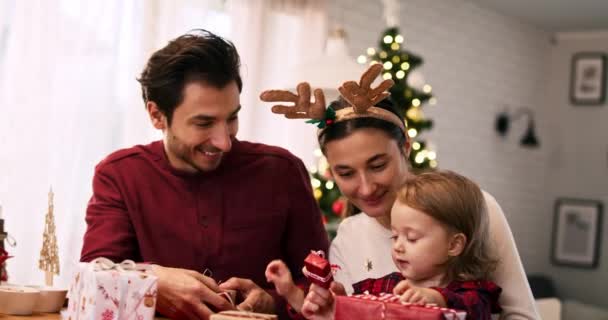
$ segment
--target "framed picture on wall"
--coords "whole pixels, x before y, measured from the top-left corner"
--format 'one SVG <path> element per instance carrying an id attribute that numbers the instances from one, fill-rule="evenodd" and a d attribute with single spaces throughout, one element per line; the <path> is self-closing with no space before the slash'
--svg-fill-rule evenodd
<path id="1" fill-rule="evenodd" d="M 592 200 L 574 199 L 561 198 L 556 201 L 554 223 L 553 228 L 552 259 L 555 264 L 588 268 L 593 268 L 597 266 L 600 240 L 603 207 L 601 202 Z"/>
<path id="2" fill-rule="evenodd" d="M 577 105 L 599 105 L 604 103 L 606 92 L 606 55 L 602 53 L 595 53 L 586 52 L 575 54 L 572 59 L 571 74 L 570 97 L 572 104 Z"/>

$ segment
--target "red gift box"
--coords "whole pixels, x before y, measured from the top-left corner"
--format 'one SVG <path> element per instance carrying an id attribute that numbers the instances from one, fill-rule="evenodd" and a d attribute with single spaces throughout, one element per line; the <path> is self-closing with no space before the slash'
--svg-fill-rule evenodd
<path id="1" fill-rule="evenodd" d="M 400 301 L 398 296 L 391 294 L 382 294 L 378 296 L 366 294 L 361 295 L 345 296 L 337 296 L 335 314 L 335 320 L 356 320 L 371 319 L 376 320 L 380 319 L 387 320 L 455 320 L 464 320 L 466 317 L 466 312 L 457 310 L 429 305 L 424 306 L 405 303 Z"/>
<path id="2" fill-rule="evenodd" d="M 333 280 L 332 272 L 332 268 L 328 260 L 324 256 L 324 251 L 313 251 L 304 259 L 304 275 L 312 282 L 325 288 L 329 288 L 330 284 Z"/>

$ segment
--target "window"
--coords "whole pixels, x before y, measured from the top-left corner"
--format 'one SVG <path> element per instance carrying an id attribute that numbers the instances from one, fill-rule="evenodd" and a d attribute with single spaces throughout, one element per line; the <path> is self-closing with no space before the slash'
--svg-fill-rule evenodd
<path id="1" fill-rule="evenodd" d="M 7 43 L 8 39 L 8 33 L 10 26 L 14 4 L 14 0 L 5 0 L 0 2 L 0 70 L 1 70 L 3 60 L 5 53 Z"/>

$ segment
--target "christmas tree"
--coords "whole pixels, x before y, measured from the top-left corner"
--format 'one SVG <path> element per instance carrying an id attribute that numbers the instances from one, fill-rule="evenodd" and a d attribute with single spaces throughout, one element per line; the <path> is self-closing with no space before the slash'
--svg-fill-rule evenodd
<path id="1" fill-rule="evenodd" d="M 390 98 L 407 125 L 409 137 L 412 145 L 409 159 L 413 169 L 422 170 L 437 167 L 435 152 L 427 150 L 427 142 L 418 138 L 421 132 L 432 128 L 432 120 L 425 119 L 422 110 L 423 104 L 432 99 L 431 86 L 427 84 L 423 84 L 422 88 L 417 88 L 411 85 L 421 81 L 407 81 L 411 75 L 418 75 L 412 72 L 423 63 L 422 57 L 402 48 L 404 40 L 397 27 L 390 27 L 383 32 L 380 40 L 378 49 L 368 48 L 367 56 L 362 55 L 357 58 L 360 63 L 380 63 L 384 66 L 383 79 L 392 79 L 396 83 L 390 90 Z"/>
<path id="2" fill-rule="evenodd" d="M 413 71 L 423 64 L 423 59 L 419 56 L 404 49 L 404 38 L 400 33 L 397 26 L 398 2 L 393 0 L 384 0 L 384 14 L 388 27 L 380 36 L 378 48 L 367 48 L 367 55 L 360 55 L 357 60 L 362 64 L 369 64 L 380 63 L 385 67 L 382 75 L 384 79 L 392 79 L 396 83 L 390 90 L 390 98 L 399 113 L 404 119 L 408 128 L 407 134 L 411 142 L 411 151 L 408 159 L 415 171 L 428 170 L 437 166 L 436 153 L 429 149 L 426 141 L 420 139 L 420 133 L 431 129 L 433 124 L 431 120 L 425 119 L 422 110 L 423 105 L 428 102 L 434 105 L 434 99 L 431 93 L 432 89 L 430 85 L 426 84 L 419 73 Z M 326 160 L 322 157 L 321 152 L 317 149 L 316 154 L 319 158 L 318 166 L 310 171 L 315 196 L 323 213 L 323 218 L 330 237 L 335 236 L 337 225 L 348 209 L 344 198 L 331 179 Z"/>
<path id="3" fill-rule="evenodd" d="M 336 233 L 339 222 L 344 216 L 346 212 L 346 201 L 332 179 L 326 159 L 322 155 L 319 149 L 314 152 L 319 158 L 318 165 L 310 170 L 311 177 L 311 181 L 314 191 L 314 196 L 318 203 L 323 215 L 323 221 L 329 236 L 332 240 Z"/>
<path id="4" fill-rule="evenodd" d="M 51 188 L 48 195 L 48 208 L 45 220 L 45 227 L 43 237 L 43 242 L 40 254 L 39 264 L 39 268 L 45 272 L 45 283 L 48 287 L 53 285 L 53 275 L 59 275 L 59 264 L 58 249 L 55 231 L 53 198 L 54 194 Z"/>

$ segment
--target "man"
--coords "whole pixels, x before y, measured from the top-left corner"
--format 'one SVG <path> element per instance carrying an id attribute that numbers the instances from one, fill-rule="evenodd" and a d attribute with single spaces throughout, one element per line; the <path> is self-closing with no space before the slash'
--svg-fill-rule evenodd
<path id="1" fill-rule="evenodd" d="M 93 195 L 88 205 L 86 219 L 88 226 L 84 239 L 81 260 L 88 261 L 101 256 L 117 261 L 128 259 L 153 263 L 159 279 L 157 310 L 171 318 L 207 319 L 212 312 L 232 308 L 217 292 L 235 288 L 245 299 L 236 308 L 262 312 L 283 312 L 281 301 L 265 280 L 264 273 L 266 265 L 273 259 L 283 259 L 302 281 L 300 270 L 304 259 L 311 250 L 327 250 L 328 240 L 322 225 L 320 213 L 312 194 L 307 171 L 299 159 L 280 148 L 240 141 L 235 138 L 238 129 L 239 97 L 242 87 L 239 56 L 233 44 L 203 29 L 196 33 L 180 36 L 152 55 L 142 73 L 140 79 L 145 105 L 153 126 L 163 132 L 163 140 L 114 152 L 97 165 L 93 181 Z"/>

